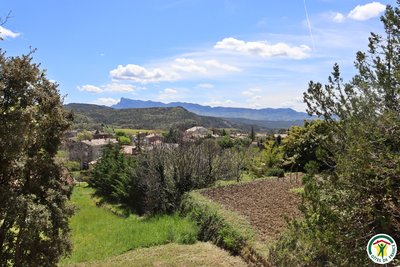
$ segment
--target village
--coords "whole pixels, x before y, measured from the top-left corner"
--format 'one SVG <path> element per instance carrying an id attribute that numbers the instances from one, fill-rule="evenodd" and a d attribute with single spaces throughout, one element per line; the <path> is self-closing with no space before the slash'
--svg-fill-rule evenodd
<path id="1" fill-rule="evenodd" d="M 136 155 L 142 151 L 152 150 L 156 146 L 164 146 L 175 147 L 179 145 L 178 142 L 169 142 L 166 137 L 167 133 L 160 131 L 147 130 L 139 131 L 135 134 L 129 134 L 121 130 L 110 133 L 101 132 L 97 130 L 93 131 L 81 130 L 74 130 L 66 133 L 66 137 L 63 146 L 68 152 L 69 161 L 78 162 L 82 170 L 89 169 L 94 166 L 102 154 L 103 149 L 108 145 L 113 144 L 121 144 L 121 152 L 128 156 L 132 156 Z M 252 132 L 246 133 L 236 130 L 224 130 L 208 129 L 202 126 L 195 126 L 185 130 L 182 134 L 182 141 L 189 142 L 193 142 L 199 139 L 206 138 L 212 138 L 217 139 L 225 137 L 234 140 L 240 139 L 242 140 L 247 139 L 251 146 L 262 148 L 262 142 L 268 138 L 281 139 L 287 137 L 287 133 L 256 133 Z M 125 141 L 121 142 L 122 138 Z"/>

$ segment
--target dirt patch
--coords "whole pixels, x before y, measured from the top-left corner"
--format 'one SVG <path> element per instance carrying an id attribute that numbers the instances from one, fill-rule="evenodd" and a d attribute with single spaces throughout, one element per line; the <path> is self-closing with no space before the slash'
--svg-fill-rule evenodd
<path id="1" fill-rule="evenodd" d="M 298 209 L 301 199 L 300 195 L 295 193 L 290 192 L 290 189 L 301 186 L 298 182 L 290 182 L 288 178 L 283 180 L 270 179 L 255 181 L 254 182 L 209 189 L 202 192 L 203 195 L 223 205 L 226 209 L 237 212 L 245 217 L 256 230 L 260 241 L 275 239 L 279 233 L 286 225 L 285 217 L 297 217 L 301 215 Z"/>

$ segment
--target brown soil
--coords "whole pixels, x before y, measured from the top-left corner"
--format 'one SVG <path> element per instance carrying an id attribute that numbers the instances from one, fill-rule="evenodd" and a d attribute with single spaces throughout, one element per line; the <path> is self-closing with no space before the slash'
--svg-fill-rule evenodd
<path id="1" fill-rule="evenodd" d="M 301 215 L 298 209 L 301 199 L 300 195 L 289 191 L 291 188 L 300 187 L 299 183 L 294 181 L 290 182 L 288 176 L 284 180 L 270 179 L 254 181 L 255 182 L 227 186 L 206 190 L 202 192 L 203 195 L 223 205 L 227 209 L 238 213 L 244 216 L 257 231 L 258 236 L 261 241 L 271 240 L 276 238 L 280 231 L 282 231 L 286 225 L 285 217 L 297 217 Z"/>

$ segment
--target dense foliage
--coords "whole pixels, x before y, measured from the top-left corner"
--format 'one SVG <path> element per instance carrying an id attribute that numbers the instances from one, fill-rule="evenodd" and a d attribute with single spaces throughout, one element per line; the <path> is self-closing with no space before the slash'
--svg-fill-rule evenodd
<path id="1" fill-rule="evenodd" d="M 288 135 L 283 142 L 284 161 L 285 168 L 289 171 L 305 171 L 307 163 L 313 162 L 318 165 L 318 170 L 321 171 L 330 168 L 334 163 L 330 162 L 326 155 L 327 154 L 331 154 L 327 148 L 326 144 L 328 144 L 331 137 L 329 125 L 324 120 L 312 120 L 314 121 L 305 122 L 304 126 L 294 126 L 290 128 Z"/>
<path id="2" fill-rule="evenodd" d="M 73 211 L 67 204 L 71 189 L 66 176 L 54 159 L 64 132 L 69 126 L 62 104 L 57 85 L 46 78 L 45 72 L 39 69 L 39 65 L 32 63 L 31 54 L 15 57 L 7 57 L 0 49 L 0 204 L 0 266 L 55 266 L 61 256 L 70 251 L 68 220 Z"/>
<path id="3" fill-rule="evenodd" d="M 262 140 L 257 143 L 259 143 L 257 148 L 253 148 L 248 152 L 249 157 L 246 166 L 249 172 L 256 177 L 269 176 L 277 176 L 282 177 L 284 174 L 284 170 L 282 169 L 283 159 L 283 146 L 278 143 L 273 137 L 263 141 Z"/>
<path id="4" fill-rule="evenodd" d="M 237 148 L 227 149 L 222 149 L 214 139 L 205 139 L 194 142 L 181 142 L 178 146 L 166 144 L 154 147 L 150 150 L 144 151 L 135 158 L 125 157 L 118 146 L 112 146 L 105 150 L 102 157 L 96 165 L 89 183 L 95 189 L 97 194 L 105 199 L 122 203 L 132 208 L 140 214 L 170 213 L 176 210 L 184 193 L 193 189 L 207 187 L 215 183 L 217 179 L 238 180 L 240 176 L 240 172 L 243 165 L 245 155 L 243 151 Z"/>
<path id="5" fill-rule="evenodd" d="M 326 121 L 333 137 L 326 145 L 331 153 L 324 157 L 335 164 L 333 168 L 315 176 L 315 168 L 309 168 L 309 175 L 304 179 L 305 185 L 302 208 L 305 220 L 298 222 L 293 222 L 287 234 L 282 237 L 272 255 L 276 265 L 299 266 L 367 266 L 372 264 L 365 251 L 366 244 L 372 236 L 379 233 L 387 234 L 400 241 L 400 142 L 398 137 L 400 133 L 400 8 L 388 6 L 382 19 L 385 35 L 370 34 L 368 53 L 358 52 L 355 63 L 358 73 L 349 83 L 344 83 L 340 75 L 339 66 L 335 64 L 332 75 L 329 79 L 329 84 L 323 86 L 319 83 L 310 82 L 308 91 L 304 95 L 309 112 L 321 116 Z"/>

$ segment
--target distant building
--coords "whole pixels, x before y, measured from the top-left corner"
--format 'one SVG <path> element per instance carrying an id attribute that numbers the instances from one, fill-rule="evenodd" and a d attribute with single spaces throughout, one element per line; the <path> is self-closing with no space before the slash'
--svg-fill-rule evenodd
<path id="1" fill-rule="evenodd" d="M 204 127 L 200 126 L 196 126 L 186 130 L 184 134 L 184 137 L 187 138 L 198 138 L 205 137 L 212 134 L 212 131 L 211 131 Z"/>
<path id="2" fill-rule="evenodd" d="M 136 154 L 137 148 L 136 150 L 136 146 L 127 145 L 123 145 L 122 148 L 122 150 L 123 154 L 128 155 L 132 155 Z"/>
<path id="3" fill-rule="evenodd" d="M 153 134 L 155 133 L 147 135 L 146 135 L 143 140 L 145 144 L 152 145 L 159 143 L 162 143 L 164 141 L 164 137 L 158 134 Z"/>
<path id="4" fill-rule="evenodd" d="M 72 139 L 68 139 L 67 145 L 69 152 L 69 160 L 74 161 L 80 162 L 82 168 L 89 166 L 89 163 L 96 160 L 101 157 L 103 149 L 109 144 L 113 144 L 117 143 L 117 139 L 96 139 L 79 141 Z"/>
<path id="5" fill-rule="evenodd" d="M 266 138 L 267 136 L 267 134 L 265 133 L 256 133 L 255 137 L 258 139 Z"/>
<path id="6" fill-rule="evenodd" d="M 280 133 L 281 134 L 277 133 L 279 134 L 274 134 L 274 137 L 277 138 L 280 136 L 282 138 L 286 138 L 288 135 L 289 134 L 283 133 L 284 134 Z"/>

